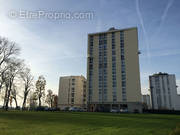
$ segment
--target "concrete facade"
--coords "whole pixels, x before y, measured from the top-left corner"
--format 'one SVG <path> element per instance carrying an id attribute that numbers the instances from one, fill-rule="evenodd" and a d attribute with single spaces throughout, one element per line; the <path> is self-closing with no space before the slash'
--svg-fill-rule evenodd
<path id="1" fill-rule="evenodd" d="M 87 70 L 87 98 L 89 106 L 93 106 L 97 109 L 99 109 L 95 107 L 102 105 L 102 106 L 107 105 L 111 106 L 119 104 L 120 106 L 127 105 L 131 106 L 131 109 L 133 103 L 135 108 L 129 110 L 138 109 L 140 112 L 142 107 L 136 105 L 142 103 L 141 100 L 140 76 L 139 69 L 139 64 L 138 37 L 137 28 L 131 28 L 118 30 L 113 28 L 105 32 L 93 33 L 88 35 L 88 47 Z M 89 107 L 92 108 L 94 107 Z"/>
<path id="2" fill-rule="evenodd" d="M 63 77 L 60 77 L 59 85 L 58 102 L 58 107 L 62 109 L 66 107 L 75 107 L 86 108 L 87 103 L 86 98 L 86 81 L 85 77 L 81 76 L 67 76 Z"/>
<path id="3" fill-rule="evenodd" d="M 157 73 L 159 74 L 155 74 L 149 77 L 150 88 L 151 96 L 152 105 L 152 109 L 157 109 L 162 110 L 160 109 L 175 110 L 180 110 L 180 97 L 177 93 L 176 79 L 175 76 L 176 75 L 164 73 Z"/>

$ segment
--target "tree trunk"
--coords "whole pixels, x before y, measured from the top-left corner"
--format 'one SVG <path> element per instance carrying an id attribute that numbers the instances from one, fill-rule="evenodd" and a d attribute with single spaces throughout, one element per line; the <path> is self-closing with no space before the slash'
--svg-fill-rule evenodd
<path id="1" fill-rule="evenodd" d="M 41 107 L 41 97 L 39 97 L 39 107 Z"/>
<path id="2" fill-rule="evenodd" d="M 15 101 L 16 106 L 16 110 L 18 106 L 16 97 L 13 97 Z"/>
<path id="3" fill-rule="evenodd" d="M 53 102 L 51 98 L 51 109 L 53 105 L 52 104 L 52 103 Z"/>
<path id="4" fill-rule="evenodd" d="M 6 88 L 8 89 L 6 103 L 5 108 L 6 112 L 8 110 L 9 98 L 11 93 L 13 81 L 13 79 L 12 77 L 9 83 L 9 88 L 7 84 Z"/>
<path id="5" fill-rule="evenodd" d="M 22 104 L 22 109 L 25 109 L 26 105 L 26 101 L 28 93 L 25 93 L 24 95 L 23 106 Z"/>
<path id="6" fill-rule="evenodd" d="M 8 88 L 6 88 L 4 99 L 3 107 L 5 107 L 7 98 Z"/>
<path id="7" fill-rule="evenodd" d="M 5 109 L 7 112 L 8 108 L 9 100 L 10 94 L 10 90 L 8 90 L 6 101 L 5 105 Z"/>
<path id="8" fill-rule="evenodd" d="M 1 83 L 0 86 L 0 93 L 2 88 L 3 83 Z"/>

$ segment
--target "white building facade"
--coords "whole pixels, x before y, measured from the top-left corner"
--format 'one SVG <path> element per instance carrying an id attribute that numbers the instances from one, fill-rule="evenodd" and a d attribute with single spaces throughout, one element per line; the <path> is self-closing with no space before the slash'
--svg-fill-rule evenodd
<path id="1" fill-rule="evenodd" d="M 150 89 L 150 93 L 152 105 L 152 109 L 165 110 L 180 110 L 180 97 L 177 93 L 176 79 L 175 76 L 176 75 L 164 73 L 157 73 L 159 74 L 155 74 L 149 77 Z"/>

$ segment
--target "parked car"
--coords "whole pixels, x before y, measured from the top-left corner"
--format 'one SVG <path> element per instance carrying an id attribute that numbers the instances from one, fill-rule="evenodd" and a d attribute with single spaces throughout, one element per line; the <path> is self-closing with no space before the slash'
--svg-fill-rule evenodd
<path id="1" fill-rule="evenodd" d="M 128 109 L 120 109 L 120 113 L 128 113 Z"/>
<path id="2" fill-rule="evenodd" d="M 45 111 L 50 111 L 50 108 L 49 107 L 45 107 L 44 110 Z"/>
<path id="3" fill-rule="evenodd" d="M 74 107 L 70 107 L 69 110 L 69 111 L 76 112 L 78 111 L 78 108 Z"/>
<path id="4" fill-rule="evenodd" d="M 110 112 L 113 113 L 118 113 L 120 111 L 117 109 L 111 109 Z"/>
<path id="5" fill-rule="evenodd" d="M 45 107 L 43 106 L 39 107 L 38 107 L 34 110 L 39 111 L 45 111 Z"/>
<path id="6" fill-rule="evenodd" d="M 70 106 L 69 111 L 76 112 L 82 112 L 85 111 L 81 108 L 75 107 L 71 107 Z"/>
<path id="7" fill-rule="evenodd" d="M 69 107 L 65 107 L 60 110 L 62 111 L 69 111 Z"/>
<path id="8" fill-rule="evenodd" d="M 78 111 L 81 112 L 86 112 L 86 109 L 81 108 L 80 107 Z"/>

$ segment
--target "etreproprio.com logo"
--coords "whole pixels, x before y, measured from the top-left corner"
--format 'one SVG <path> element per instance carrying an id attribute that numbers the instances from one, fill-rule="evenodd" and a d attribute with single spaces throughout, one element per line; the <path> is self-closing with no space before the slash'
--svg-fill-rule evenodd
<path id="1" fill-rule="evenodd" d="M 12 10 L 8 12 L 8 17 L 10 17 L 12 19 L 45 19 L 62 20 L 74 20 L 72 19 L 77 20 L 92 20 L 94 17 L 94 12 L 89 11 L 81 12 L 67 12 L 51 11 L 39 10 L 35 11 L 19 10 L 21 11 L 14 10 Z"/>

